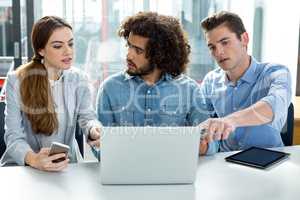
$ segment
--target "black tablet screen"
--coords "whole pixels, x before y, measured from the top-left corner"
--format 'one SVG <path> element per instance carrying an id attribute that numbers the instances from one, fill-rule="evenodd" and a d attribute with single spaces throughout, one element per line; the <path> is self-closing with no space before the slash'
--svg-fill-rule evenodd
<path id="1" fill-rule="evenodd" d="M 272 164 L 277 162 L 289 155 L 289 154 L 283 152 L 260 148 L 255 147 L 251 147 L 251 148 L 245 150 L 238 153 L 225 158 L 227 161 L 236 162 L 242 164 L 250 165 L 255 167 L 264 168 L 268 167 Z"/>

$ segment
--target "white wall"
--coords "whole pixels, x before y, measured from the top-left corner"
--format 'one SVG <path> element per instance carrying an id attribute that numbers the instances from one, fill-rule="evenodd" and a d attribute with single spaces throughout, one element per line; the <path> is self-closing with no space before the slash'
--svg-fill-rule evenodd
<path id="1" fill-rule="evenodd" d="M 248 48 L 248 52 L 251 56 L 252 52 L 252 46 L 253 30 L 254 12 L 255 11 L 254 2 L 256 1 L 252 0 L 231 0 L 229 10 L 239 15 L 240 16 L 249 35 L 250 42 L 249 43 Z"/>
<path id="2" fill-rule="evenodd" d="M 296 80 L 297 71 L 298 49 L 299 32 L 300 12 L 300 0 L 264 0 L 265 6 L 265 15 L 264 28 L 262 56 L 262 61 L 269 61 L 279 63 L 288 66 L 290 70 L 292 75 L 293 87 L 293 96 L 295 96 Z"/>
<path id="3" fill-rule="evenodd" d="M 297 70 L 298 50 L 299 31 L 300 15 L 300 0 L 232 0 L 228 2 L 230 6 L 228 9 L 233 12 L 237 13 L 242 19 L 246 29 L 249 34 L 250 41 L 247 53 L 252 54 L 253 22 L 254 17 L 255 5 L 262 5 L 264 9 L 264 15 L 262 43 L 262 61 L 267 62 L 273 62 L 285 65 L 290 69 L 292 76 L 293 98 L 295 95 Z"/>

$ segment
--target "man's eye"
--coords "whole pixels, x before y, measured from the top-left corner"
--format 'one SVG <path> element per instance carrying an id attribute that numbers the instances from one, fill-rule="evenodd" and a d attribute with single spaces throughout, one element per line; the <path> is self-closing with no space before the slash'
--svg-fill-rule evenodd
<path id="1" fill-rule="evenodd" d="M 144 51 L 140 49 L 136 49 L 137 54 L 142 54 L 143 52 Z"/>
<path id="2" fill-rule="evenodd" d="M 228 43 L 228 41 L 224 41 L 223 40 L 222 45 L 227 45 Z"/>
<path id="3" fill-rule="evenodd" d="M 58 49 L 62 47 L 59 45 L 54 45 L 53 48 Z"/>
<path id="4" fill-rule="evenodd" d="M 74 43 L 69 43 L 69 47 L 73 47 Z"/>

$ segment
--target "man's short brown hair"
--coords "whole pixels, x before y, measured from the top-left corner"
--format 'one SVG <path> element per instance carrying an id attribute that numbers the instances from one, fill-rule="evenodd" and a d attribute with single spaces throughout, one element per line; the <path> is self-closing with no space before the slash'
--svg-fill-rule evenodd
<path id="1" fill-rule="evenodd" d="M 201 26 L 205 33 L 206 32 L 210 31 L 221 25 L 223 25 L 227 27 L 230 30 L 235 33 L 238 38 L 241 39 L 241 36 L 246 30 L 242 21 L 240 17 L 236 14 L 231 12 L 226 11 L 223 11 L 216 13 L 211 16 L 208 17 L 201 21 Z"/>

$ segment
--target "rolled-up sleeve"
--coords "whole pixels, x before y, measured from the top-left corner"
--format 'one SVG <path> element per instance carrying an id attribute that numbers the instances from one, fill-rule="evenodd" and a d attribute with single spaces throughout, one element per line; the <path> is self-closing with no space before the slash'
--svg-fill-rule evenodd
<path id="1" fill-rule="evenodd" d="M 269 125 L 273 127 L 273 128 L 277 130 L 281 130 L 286 120 L 288 107 L 291 102 L 292 91 L 291 86 L 291 75 L 287 67 L 282 66 L 278 66 L 275 71 L 271 71 L 268 77 L 270 84 L 269 90 L 267 95 L 260 100 L 263 101 L 269 104 L 271 108 L 273 113 L 273 117 L 272 121 Z"/>

